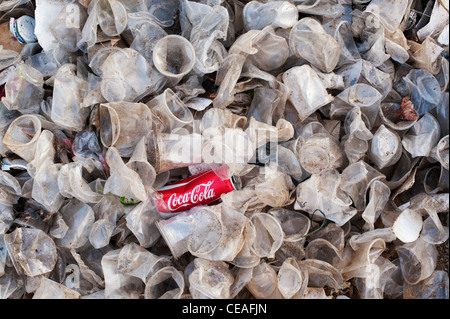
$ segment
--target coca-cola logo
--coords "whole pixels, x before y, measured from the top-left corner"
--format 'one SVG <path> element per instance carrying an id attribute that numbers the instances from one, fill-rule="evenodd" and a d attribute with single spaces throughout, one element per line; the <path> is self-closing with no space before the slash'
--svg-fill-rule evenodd
<path id="1" fill-rule="evenodd" d="M 211 186 L 214 181 L 211 181 L 195 186 L 191 192 L 187 192 L 183 194 L 178 195 L 175 193 L 170 196 L 168 202 L 168 206 L 169 210 L 173 211 L 181 207 L 195 205 L 200 204 L 208 200 L 215 198 L 215 193 Z"/>

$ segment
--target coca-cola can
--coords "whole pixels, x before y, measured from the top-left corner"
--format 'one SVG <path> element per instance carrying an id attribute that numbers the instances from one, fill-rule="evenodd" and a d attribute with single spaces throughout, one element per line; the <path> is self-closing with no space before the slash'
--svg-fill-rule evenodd
<path id="1" fill-rule="evenodd" d="M 237 189 L 236 187 L 234 178 L 224 179 L 218 176 L 218 174 L 213 170 L 208 170 L 208 171 L 195 175 L 189 177 L 178 182 L 172 183 L 157 190 L 156 199 L 156 205 L 160 214 L 164 217 L 168 217 L 181 212 L 187 211 L 196 206 L 212 204 L 219 201 L 222 194 L 230 192 Z"/>

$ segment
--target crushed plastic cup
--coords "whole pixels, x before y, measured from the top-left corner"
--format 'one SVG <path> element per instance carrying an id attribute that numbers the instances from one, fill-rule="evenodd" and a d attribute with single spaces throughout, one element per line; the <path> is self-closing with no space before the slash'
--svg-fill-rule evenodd
<path id="1" fill-rule="evenodd" d="M 152 114 L 150 110 L 145 104 L 140 103 L 123 102 L 119 103 L 108 103 L 100 104 L 99 108 L 100 126 L 100 139 L 103 145 L 108 148 L 114 146 L 119 152 L 122 157 L 130 157 L 139 141 L 152 129 Z"/>
<path id="2" fill-rule="evenodd" d="M 52 270 L 56 263 L 56 246 L 53 240 L 45 233 L 41 230 L 37 229 L 19 228 L 11 233 L 4 236 L 5 245 L 14 267 L 19 274 L 23 274 L 32 277 L 48 273 Z"/>
<path id="3" fill-rule="evenodd" d="M 256 234 L 256 230 L 252 222 L 248 219 L 245 221 L 243 234 L 244 238 L 244 242 L 242 247 L 240 251 L 230 263 L 242 269 L 251 269 L 260 263 L 261 258 L 256 255 L 251 249 L 251 245 L 252 245 L 255 239 Z"/>
<path id="4" fill-rule="evenodd" d="M 249 283 L 247 284 L 247 288 L 252 294 L 256 299 L 280 299 L 281 293 L 278 288 L 278 279 L 276 271 L 270 265 L 265 262 L 262 262 L 253 268 L 253 276 Z"/>
<path id="5" fill-rule="evenodd" d="M 194 261 L 194 269 L 188 278 L 189 284 L 189 290 L 193 298 L 198 299 L 227 299 L 230 297 L 231 289 L 234 279 L 228 266 L 225 262 L 219 261 L 210 261 L 206 259 L 196 258 Z"/>
<path id="6" fill-rule="evenodd" d="M 142 1 L 102 0 L 57 1 L 51 0 L 0 0 L 0 299 L 17 299 L 426 299 L 448 298 L 448 277 L 443 247 L 449 239 L 449 125 L 448 1 L 332 0 L 285 1 L 162 0 Z"/>
<path id="7" fill-rule="evenodd" d="M 266 3 L 261 3 L 257 1 L 250 1 L 245 5 L 242 13 L 244 22 L 244 26 L 246 30 L 251 30 L 258 29 L 260 30 L 269 25 L 273 26 L 275 28 L 281 27 L 282 28 L 290 28 L 298 21 L 298 12 L 296 6 L 287 1 L 274 1 Z"/>
<path id="8" fill-rule="evenodd" d="M 342 183 L 343 181 L 337 170 L 329 170 L 319 174 L 314 174 L 305 182 L 299 184 L 296 189 L 297 195 L 293 209 L 306 211 L 310 214 L 313 214 L 315 210 L 319 209 L 325 214 L 326 218 L 334 222 L 339 226 L 341 226 L 349 220 L 357 213 L 356 209 L 350 206 L 352 199 L 347 193 L 342 192 Z M 317 188 L 321 190 L 321 192 L 317 192 Z"/>
<path id="9" fill-rule="evenodd" d="M 369 154 L 370 158 L 380 170 L 385 167 L 393 165 L 399 160 L 402 154 L 401 139 L 399 135 L 394 131 L 387 128 L 383 125 L 380 126 L 373 136 L 370 145 Z"/>
<path id="10" fill-rule="evenodd" d="M 183 293 L 185 288 L 184 275 L 178 270 L 172 266 L 169 266 L 162 268 L 152 275 L 146 283 L 145 294 L 145 299 L 179 299 Z M 173 288 L 173 282 L 175 282 L 178 288 Z"/>
<path id="11" fill-rule="evenodd" d="M 410 243 L 403 244 L 395 248 L 399 256 L 402 273 L 405 281 L 410 284 L 416 284 L 432 275 L 436 265 L 437 259 L 437 251 L 434 245 L 429 244 L 419 237 L 417 240 Z"/>
<path id="12" fill-rule="evenodd" d="M 370 185 L 369 196 L 369 201 L 363 212 L 361 216 L 366 222 L 365 229 L 371 230 L 375 228 L 375 222 L 380 216 L 386 206 L 388 202 L 391 191 L 388 185 L 382 181 L 376 180 Z"/>
<path id="13" fill-rule="evenodd" d="M 343 163 L 343 153 L 340 145 L 330 134 L 321 134 L 319 133 L 307 138 L 301 146 L 299 150 L 299 161 L 302 168 L 310 174 L 319 174 L 327 170 L 339 168 Z"/>
<path id="14" fill-rule="evenodd" d="M 251 220 L 255 227 L 256 235 L 252 246 L 251 247 L 252 251 L 258 256 L 262 258 L 265 257 L 270 258 L 274 258 L 276 252 L 281 246 L 284 238 L 284 234 L 279 221 L 276 218 L 269 214 L 263 213 L 256 213 L 251 216 Z"/>
<path id="15" fill-rule="evenodd" d="M 195 52 L 195 61 L 194 72 L 201 75 L 217 71 L 226 55 L 225 43 L 227 45 L 234 40 L 234 33 L 229 31 L 233 30 L 230 20 L 230 14 L 226 7 L 221 5 L 217 2 L 208 4 L 184 0 L 180 2 L 180 14 L 181 36 L 187 38 L 194 48 Z"/>
<path id="16" fill-rule="evenodd" d="M 349 137 L 348 135 L 343 138 L 343 143 L 345 155 L 346 155 L 349 162 L 350 163 L 354 163 L 359 161 L 363 159 L 369 149 L 369 141 L 365 140 L 359 138 L 354 135 L 350 135 Z"/>
<path id="17" fill-rule="evenodd" d="M 137 51 L 131 48 L 105 47 L 96 52 L 90 60 L 89 66 L 93 71 L 96 76 L 100 77 L 99 89 L 100 95 L 108 102 L 121 102 L 123 101 L 134 102 L 156 91 L 164 85 L 165 81 L 163 76 L 146 60 L 144 56 Z"/>
<path id="18" fill-rule="evenodd" d="M 323 72 L 328 73 L 334 70 L 338 62 L 340 55 L 341 49 L 337 41 L 333 37 L 326 33 L 323 27 L 319 21 L 311 17 L 307 17 L 299 20 L 292 28 L 289 37 L 289 42 L 291 49 L 295 55 L 306 60 Z"/>
<path id="19" fill-rule="evenodd" d="M 448 299 L 449 297 L 448 289 L 449 285 L 449 279 L 448 275 L 445 271 L 439 270 L 435 270 L 431 276 L 420 282 L 416 284 L 411 284 L 405 283 L 403 291 L 403 299 Z"/>
<path id="20" fill-rule="evenodd" d="M 192 253 L 205 254 L 209 253 L 215 249 L 219 244 L 222 236 L 222 223 L 213 210 L 205 208 L 205 209 L 187 211 L 170 218 L 157 221 L 156 225 L 168 246 L 175 260 L 188 251 Z"/>
<path id="21" fill-rule="evenodd" d="M 441 164 L 443 168 L 449 170 L 449 136 L 447 135 L 440 139 L 437 145 L 432 149 L 429 156 L 435 159 Z"/>
<path id="22" fill-rule="evenodd" d="M 105 160 L 110 170 L 110 175 L 104 184 L 103 193 L 106 194 L 110 193 L 117 196 L 138 201 L 145 201 L 147 198 L 147 191 L 138 173 L 131 168 L 127 166 L 121 157 L 118 150 L 111 146 L 107 151 L 105 156 Z"/>
<path id="23" fill-rule="evenodd" d="M 309 230 L 311 225 L 311 220 L 301 213 L 283 208 L 272 208 L 267 212 L 278 220 L 280 224 L 284 234 L 283 241 L 288 242 L 296 242 L 302 240 Z"/>
<path id="24" fill-rule="evenodd" d="M 333 97 L 327 93 L 325 86 L 314 70 L 309 65 L 304 65 L 302 66 L 294 67 L 286 71 L 282 76 L 283 82 L 287 87 L 290 93 L 289 99 L 299 114 L 299 118 L 302 122 L 304 120 L 318 109 L 333 101 Z"/>
<path id="25" fill-rule="evenodd" d="M 147 153 L 148 162 L 155 168 L 157 174 L 177 168 L 186 167 L 196 164 L 202 163 L 202 136 L 197 133 L 183 135 L 171 133 L 160 133 L 150 132 L 145 138 L 145 142 Z"/>
<path id="26" fill-rule="evenodd" d="M 21 185 L 17 179 L 9 173 L 4 171 L 0 171 L 0 181 L 2 188 L 0 194 L 0 203 L 5 206 L 12 206 L 12 205 L 17 203 L 22 193 Z M 4 207 L 6 214 L 6 207 L 5 208 Z"/>
<path id="27" fill-rule="evenodd" d="M 24 114 L 34 114 L 39 113 L 39 108 L 40 102 L 44 96 L 44 90 L 43 88 L 44 82 L 42 74 L 36 69 L 26 64 L 20 64 L 7 76 L 4 91 L 6 95 L 0 99 L 2 103 L 8 110 L 17 110 Z"/>
<path id="28" fill-rule="evenodd" d="M 89 234 L 89 241 L 94 248 L 98 249 L 107 246 L 112 236 L 114 230 L 116 226 L 117 222 L 125 213 L 123 207 L 120 203 L 120 201 L 113 197 L 104 197 L 93 207 L 94 213 L 97 217 L 97 219 L 93 224 Z"/>
<path id="29" fill-rule="evenodd" d="M 322 288 L 326 286 L 330 287 L 334 287 L 336 289 L 340 289 L 342 286 L 344 281 L 341 272 L 333 266 L 326 262 L 320 260 L 312 259 L 304 259 L 298 263 L 300 267 L 305 269 L 308 274 L 308 286 L 315 288 Z"/>
<path id="30" fill-rule="evenodd" d="M 154 132 L 171 133 L 183 128 L 190 130 L 189 129 L 193 121 L 193 116 L 191 112 L 178 96 L 169 88 L 162 93 L 147 103 L 147 105 L 151 111 L 155 115 L 154 124 Z"/>
<path id="31" fill-rule="evenodd" d="M 216 213 L 220 219 L 222 228 L 217 231 L 222 233 L 219 243 L 214 250 L 207 252 L 202 252 L 195 249 L 196 244 L 194 238 L 190 238 L 192 244 L 187 249 L 195 256 L 210 260 L 222 261 L 226 261 L 230 262 L 233 261 L 243 248 L 245 241 L 245 226 L 248 221 L 246 217 L 239 212 L 226 208 L 221 205 L 210 206 Z M 195 232 L 200 232 L 196 228 Z"/>
<path id="32" fill-rule="evenodd" d="M 94 211 L 90 206 L 76 199 L 72 199 L 63 205 L 59 212 L 64 222 L 69 228 L 63 237 L 57 240 L 58 245 L 69 248 L 77 248 L 81 247 L 88 242 L 91 229 L 95 219 Z"/>
<path id="33" fill-rule="evenodd" d="M 326 239 L 318 238 L 310 241 L 306 247 L 305 252 L 305 258 L 325 261 L 337 269 L 342 269 L 343 263 L 342 251 L 339 251 L 337 247 L 336 247 Z"/>
<path id="34" fill-rule="evenodd" d="M 434 116 L 427 112 L 423 117 L 416 122 L 406 133 L 402 139 L 402 144 L 406 151 L 410 153 L 413 158 L 419 156 L 428 156 L 432 149 L 439 141 L 439 132 L 440 128 L 439 124 Z"/>
<path id="35" fill-rule="evenodd" d="M 66 129 L 78 131 L 83 129 L 84 125 L 89 113 L 88 109 L 81 106 L 82 98 L 87 88 L 87 82 L 76 74 L 76 64 L 65 64 L 59 68 L 55 75 L 54 84 L 54 92 L 52 100 L 51 117 L 52 121 Z"/>
<path id="36" fill-rule="evenodd" d="M 15 119 L 10 125 L 3 139 L 3 143 L 11 150 L 28 162 L 30 162 L 34 158 L 35 148 L 40 135 L 42 127 L 42 123 L 40 119 L 40 115 L 33 115 L 23 115 Z"/>
<path id="37" fill-rule="evenodd" d="M 354 245 L 354 248 L 349 249 L 344 258 L 344 268 L 342 272 L 344 277 L 344 278 L 355 277 L 363 277 L 366 273 L 368 267 L 373 267 L 376 261 L 385 249 L 386 247 L 386 242 L 381 238 L 369 238 L 369 239 L 357 245 Z"/>
<path id="38" fill-rule="evenodd" d="M 287 258 L 282 265 L 278 271 L 277 278 L 278 289 L 285 299 L 295 299 L 303 295 L 307 287 L 308 281 L 308 274 L 304 268 L 300 268 L 294 258 Z"/>
<path id="39" fill-rule="evenodd" d="M 152 253 L 136 243 L 130 243 L 123 246 L 118 255 L 117 264 L 117 268 L 121 273 L 140 278 L 143 282 L 147 282 L 156 272 L 163 268 L 171 266 L 171 262 L 168 256 L 159 256 Z"/>
<path id="40" fill-rule="evenodd" d="M 386 177 L 384 175 L 374 168 L 370 166 L 365 162 L 361 160 L 361 161 L 355 163 L 348 166 L 342 171 L 340 188 L 347 194 L 352 198 L 354 205 L 356 209 L 363 209 L 366 205 L 366 197 L 363 198 L 359 195 L 366 194 L 369 188 L 370 184 L 377 180 L 380 180 Z"/>
<path id="41" fill-rule="evenodd" d="M 270 28 L 267 28 L 267 32 L 264 33 L 264 37 L 255 43 L 254 47 L 257 51 L 257 53 L 250 55 L 247 60 L 245 64 L 251 64 L 263 71 L 269 72 L 273 70 L 276 70 L 282 67 L 290 56 L 289 46 L 285 38 L 280 36 L 276 34 L 275 30 L 271 30 Z"/>
<path id="42" fill-rule="evenodd" d="M 81 297 L 80 293 L 75 290 L 69 288 L 64 285 L 44 277 L 45 278 L 41 278 L 40 284 L 38 288 L 33 295 L 33 299 L 78 299 Z"/>

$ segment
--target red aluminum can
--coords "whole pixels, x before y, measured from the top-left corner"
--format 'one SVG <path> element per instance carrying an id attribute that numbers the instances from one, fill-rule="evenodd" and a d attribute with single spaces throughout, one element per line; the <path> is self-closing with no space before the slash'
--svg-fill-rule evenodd
<path id="1" fill-rule="evenodd" d="M 215 171 L 210 170 L 199 174 L 191 176 L 183 180 L 165 186 L 158 190 L 156 196 L 156 204 L 159 212 L 163 214 L 179 213 L 180 212 L 187 211 L 193 207 L 200 205 L 208 205 L 220 199 L 221 194 L 227 193 L 236 189 L 234 182 L 232 177 L 228 179 L 223 179 L 218 176 Z"/>

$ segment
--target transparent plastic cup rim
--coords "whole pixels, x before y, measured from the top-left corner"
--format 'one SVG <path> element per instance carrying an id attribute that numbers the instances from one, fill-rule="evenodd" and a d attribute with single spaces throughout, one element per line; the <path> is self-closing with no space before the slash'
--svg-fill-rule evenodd
<path id="1" fill-rule="evenodd" d="M 175 93 L 170 89 L 166 89 L 162 94 L 163 94 L 164 103 L 165 103 L 171 117 L 182 123 L 188 124 L 192 122 L 193 120 L 193 116 L 192 114 L 186 106 L 184 110 L 183 109 L 184 117 L 179 117 L 175 115 L 170 107 L 169 108 L 168 101 L 168 96 L 169 94 L 171 98 L 175 99 L 178 107 L 181 103 L 181 105 L 185 105 L 184 104 L 177 94 Z"/>
<path id="2" fill-rule="evenodd" d="M 26 118 L 31 119 L 31 121 L 36 129 L 36 131 L 32 139 L 26 143 L 20 143 L 14 144 L 8 143 L 8 145 L 18 146 L 23 147 L 25 147 L 29 145 L 32 145 L 39 137 L 42 126 L 42 125 L 39 119 L 35 116 L 30 114 L 26 114 L 19 117 L 13 121 L 10 125 L 10 127 L 12 127 L 17 123 L 21 121 Z"/>
<path id="3" fill-rule="evenodd" d="M 105 109 L 105 111 L 109 112 L 110 116 L 111 122 L 116 121 L 118 125 L 116 128 L 118 132 L 112 132 L 113 135 L 111 139 L 111 143 L 107 143 L 107 141 L 105 141 L 104 134 L 101 134 L 105 131 L 101 130 L 99 131 L 101 132 L 100 136 L 101 142 L 105 145 L 103 146 L 109 147 L 113 146 L 118 141 L 120 134 L 120 122 L 119 117 L 116 110 L 112 107 L 108 105 L 104 104 L 100 104 L 100 108 L 101 108 Z"/>
<path id="4" fill-rule="evenodd" d="M 310 144 L 306 144 L 301 147 L 300 152 L 300 163 L 303 168 L 307 171 L 312 174 L 318 174 L 328 168 L 330 160 L 328 152 L 322 147 L 317 145 Z M 309 156 L 314 156 L 314 160 L 319 158 L 322 159 L 312 162 L 312 159 L 306 157 Z"/>
<path id="5" fill-rule="evenodd" d="M 195 64 L 195 50 L 193 46 L 187 39 L 182 36 L 176 35 L 169 35 L 160 39 L 156 44 L 154 48 L 152 56 L 153 62 L 157 70 L 162 74 L 170 78 L 181 79 L 185 75 L 189 73 L 193 68 Z M 169 71 L 164 67 L 163 67 L 165 63 L 161 61 L 161 59 L 158 55 L 158 50 L 160 46 L 164 43 L 172 40 L 174 40 L 182 44 L 187 48 L 185 51 L 187 57 L 191 60 L 189 64 L 184 67 L 186 71 L 178 73 L 173 73 Z"/>
<path id="6" fill-rule="evenodd" d="M 195 213 L 194 221 L 200 221 L 206 220 L 206 216 L 212 217 L 210 220 L 210 226 L 212 221 L 214 221 L 215 225 L 218 225 L 221 231 L 218 236 L 212 244 L 205 249 L 205 245 L 197 249 L 193 249 L 193 241 L 192 236 L 188 236 L 187 243 L 187 248 L 189 252 L 193 253 L 208 254 L 218 248 L 222 240 L 224 227 L 222 220 L 215 214 L 213 210 L 207 207 L 200 207 Z M 195 232 L 195 226 L 194 229 Z"/>

